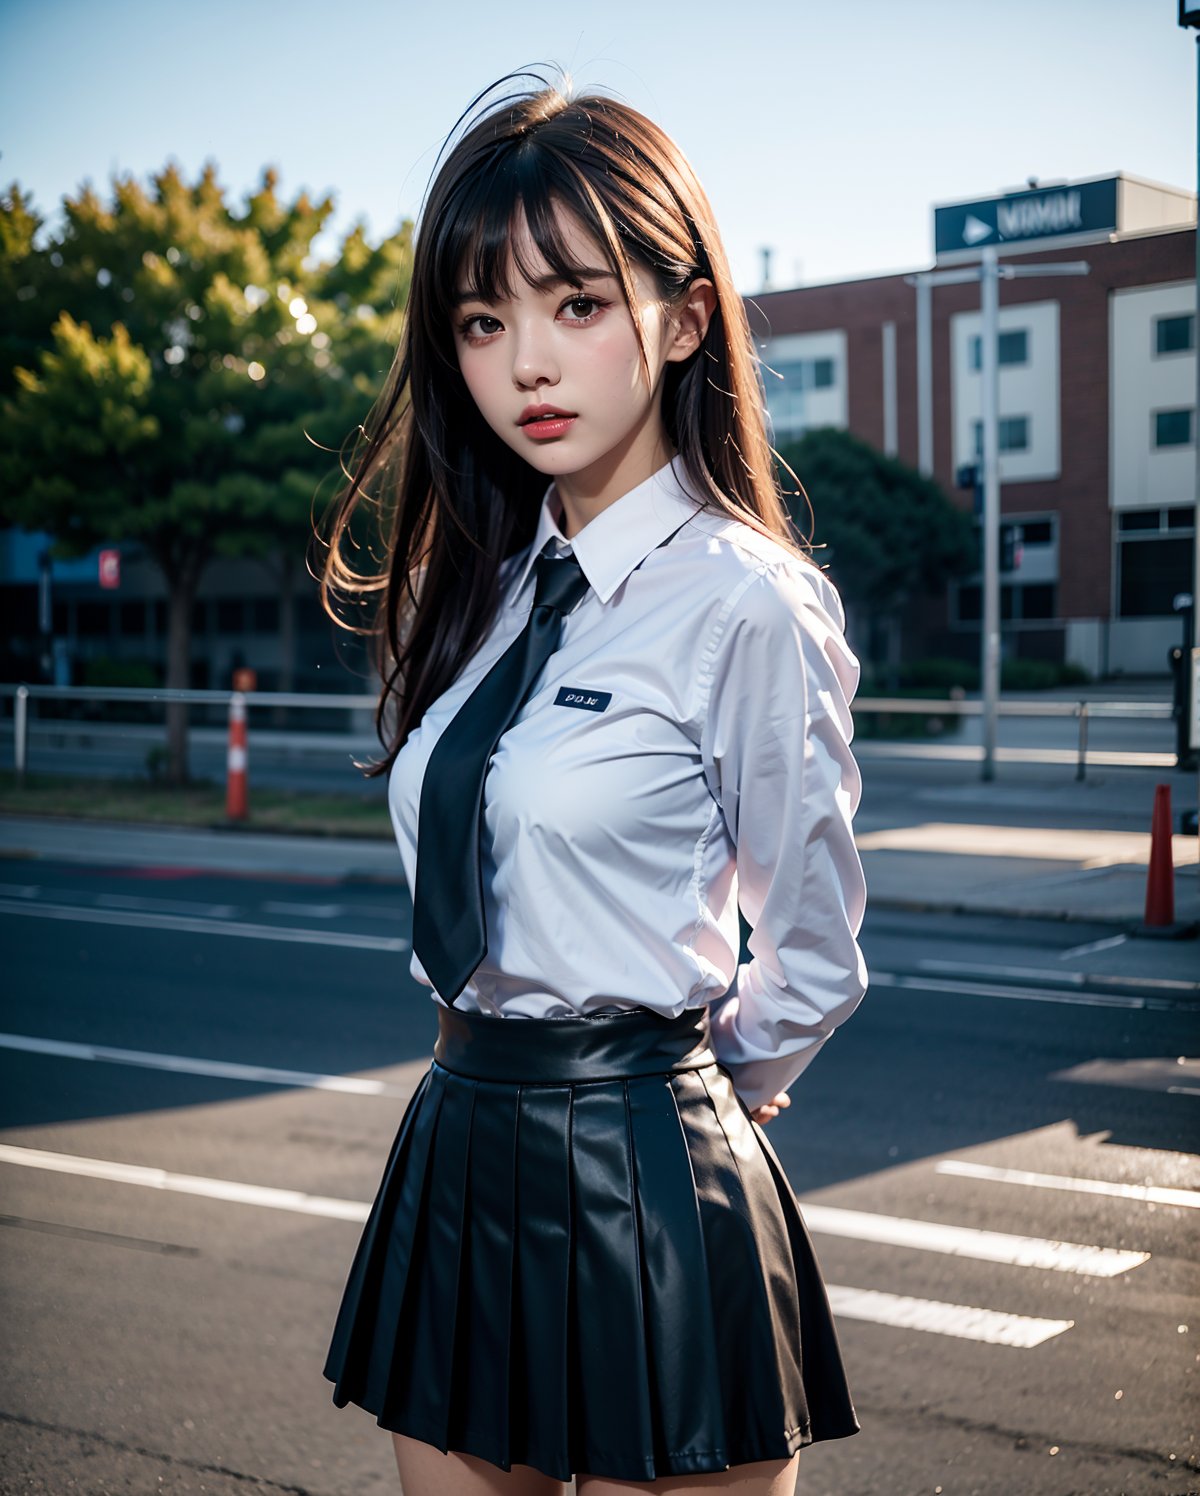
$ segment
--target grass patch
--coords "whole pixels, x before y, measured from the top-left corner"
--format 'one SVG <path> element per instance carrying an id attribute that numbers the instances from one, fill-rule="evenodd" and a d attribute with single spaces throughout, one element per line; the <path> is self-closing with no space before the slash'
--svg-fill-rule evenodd
<path id="1" fill-rule="evenodd" d="M 12 770 L 0 772 L 0 813 L 126 822 L 139 824 L 390 839 L 394 838 L 382 783 L 377 798 L 252 786 L 247 820 L 232 822 L 225 817 L 225 785 L 202 779 L 182 788 L 139 780 L 96 779 L 29 773 L 21 786 Z"/>

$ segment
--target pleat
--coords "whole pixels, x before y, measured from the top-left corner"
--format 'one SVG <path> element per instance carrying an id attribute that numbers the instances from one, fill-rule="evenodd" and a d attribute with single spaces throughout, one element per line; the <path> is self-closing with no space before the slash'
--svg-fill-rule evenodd
<path id="1" fill-rule="evenodd" d="M 839 1338 L 826 1287 L 814 1247 L 791 1183 L 770 1141 L 764 1136 L 760 1142 L 777 1194 L 789 1238 L 789 1248 L 798 1283 L 798 1309 L 801 1325 L 800 1334 L 805 1353 L 805 1391 L 813 1441 L 846 1437 L 861 1430 L 845 1374 Z"/>
<path id="2" fill-rule="evenodd" d="M 530 1464 L 567 1481 L 572 1473 L 566 1454 L 566 1434 L 570 1422 L 568 1404 L 568 1362 L 571 1237 L 570 1132 L 571 1091 L 569 1086 L 535 1085 L 521 1089 L 516 1189 L 517 1199 L 514 1319 L 515 1355 L 511 1399 L 514 1446 L 526 1450 L 520 1462 Z"/>
<path id="3" fill-rule="evenodd" d="M 665 1075 L 629 1080 L 628 1092 L 644 1294 L 646 1336 L 654 1397 L 656 1467 L 665 1458 L 673 1464 L 660 1468 L 688 1474 L 688 1457 L 709 1457 L 695 1469 L 711 1468 L 713 1458 L 722 1459 L 727 1442 L 722 1406 L 720 1356 L 712 1303 L 702 1288 L 710 1274 L 700 1208 L 682 1122 L 672 1087 Z"/>
<path id="4" fill-rule="evenodd" d="M 420 1209 L 409 1270 L 409 1286 L 392 1351 L 392 1374 L 380 1421 L 411 1430 L 414 1435 L 444 1450 L 450 1448 L 448 1432 L 456 1354 L 456 1336 L 459 1326 L 460 1285 L 469 1281 L 466 1201 L 472 1119 L 477 1081 L 441 1071 L 442 1102 L 432 1143 L 428 1187 L 425 1202 Z"/>
<path id="5" fill-rule="evenodd" d="M 461 1287 L 459 1314 L 467 1317 L 455 1356 L 451 1397 L 453 1409 L 449 1432 L 453 1448 L 466 1446 L 506 1469 L 511 1468 L 509 1402 L 516 1154 L 521 1087 L 478 1082 L 471 1130 L 467 1216 L 470 1269 Z"/>
<path id="6" fill-rule="evenodd" d="M 386 1361 L 392 1343 L 388 1332 L 398 1317 L 420 1192 L 424 1182 L 440 1097 L 428 1070 L 422 1076 L 404 1112 L 347 1278 L 323 1372 L 334 1384 L 333 1401 L 336 1406 L 367 1401 L 379 1406 L 386 1383 Z"/>
<path id="7" fill-rule="evenodd" d="M 632 1175 L 631 1144 L 624 1081 L 577 1084 L 571 1102 L 571 1147 L 575 1192 L 572 1216 L 574 1239 L 571 1318 L 574 1325 L 569 1366 L 571 1424 L 568 1437 L 572 1464 L 577 1471 L 631 1472 L 621 1478 L 645 1479 L 654 1437 L 645 1342 L 638 1224 Z M 625 1465 L 633 1451 L 634 1466 Z"/>
<path id="8" fill-rule="evenodd" d="M 731 1088 L 726 1097 L 719 1083 L 730 1084 L 724 1073 L 712 1066 L 707 1071 L 681 1072 L 673 1077 L 673 1089 L 692 1159 L 709 1271 L 707 1281 L 721 1354 L 719 1363 L 731 1464 L 746 1460 L 746 1450 L 758 1451 L 752 1458 L 768 1458 L 762 1451 L 778 1451 L 782 1458 L 800 1446 L 805 1409 L 797 1404 L 788 1363 L 797 1351 L 781 1356 L 776 1333 L 787 1334 L 795 1310 L 784 1295 L 777 1305 L 768 1289 L 778 1284 L 764 1272 L 764 1258 L 776 1248 L 768 1233 L 779 1221 L 779 1211 L 763 1212 L 761 1199 L 747 1197 L 738 1155 L 746 1152 L 749 1123 L 739 1110 Z M 717 1113 L 721 1106 L 745 1121 L 745 1128 L 725 1130 Z M 777 1333 L 775 1317 L 781 1311 L 784 1318 Z"/>

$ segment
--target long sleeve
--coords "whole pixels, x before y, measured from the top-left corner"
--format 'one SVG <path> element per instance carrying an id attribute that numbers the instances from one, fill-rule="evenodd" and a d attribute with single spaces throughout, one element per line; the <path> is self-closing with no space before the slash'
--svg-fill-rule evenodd
<path id="1" fill-rule="evenodd" d="M 850 748 L 853 726 L 849 705 L 857 688 L 861 666 L 845 641 L 842 604 L 832 583 L 808 564 L 792 559 L 763 565 L 735 599 L 713 654 L 711 685 L 701 744 L 705 768 L 735 845 L 739 904 L 753 930 L 749 943 L 751 959 L 740 965 L 728 992 L 710 1005 L 714 1048 L 747 1105 L 754 1108 L 790 1087 L 839 1025 L 853 1012 L 867 989 L 867 967 L 857 939 L 865 908 L 867 890 L 851 827 L 861 794 L 861 775 Z"/>

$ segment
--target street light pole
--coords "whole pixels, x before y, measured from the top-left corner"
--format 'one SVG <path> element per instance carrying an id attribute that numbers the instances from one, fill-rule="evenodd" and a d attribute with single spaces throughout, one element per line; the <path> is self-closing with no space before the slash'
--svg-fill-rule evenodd
<path id="1" fill-rule="evenodd" d="M 995 777 L 996 725 L 1000 675 L 999 540 L 1000 501 L 998 447 L 998 257 L 995 245 L 983 246 L 979 271 L 981 282 L 981 391 L 983 499 L 981 658 L 982 730 L 983 757 L 981 776 L 987 782 Z"/>
<path id="2" fill-rule="evenodd" d="M 1000 499 L 998 431 L 998 284 L 1000 278 L 1085 275 L 1090 271 L 1086 261 L 1054 262 L 1022 266 L 999 262 L 996 245 L 982 246 L 980 265 L 935 272 L 919 272 L 904 279 L 917 288 L 918 349 L 931 347 L 931 297 L 925 288 L 976 281 L 981 282 L 981 402 L 984 491 L 982 530 L 983 604 L 981 626 L 981 719 L 983 751 L 981 779 L 994 780 L 1000 645 L 999 606 L 999 545 Z M 926 414 L 932 471 L 932 410 L 931 371 L 918 365 L 918 411 Z"/>

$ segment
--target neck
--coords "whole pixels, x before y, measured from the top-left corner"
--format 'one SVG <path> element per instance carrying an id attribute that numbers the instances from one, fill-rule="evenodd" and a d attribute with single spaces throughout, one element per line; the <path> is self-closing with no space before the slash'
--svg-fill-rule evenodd
<path id="1" fill-rule="evenodd" d="M 561 528 L 566 539 L 571 539 L 603 510 L 654 474 L 676 455 L 677 450 L 668 437 L 660 418 L 653 426 L 636 430 L 622 443 L 596 462 L 577 472 L 556 476 L 554 481 L 563 512 Z"/>

